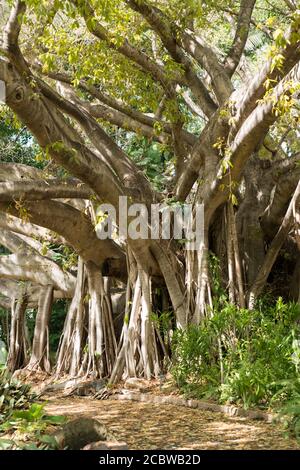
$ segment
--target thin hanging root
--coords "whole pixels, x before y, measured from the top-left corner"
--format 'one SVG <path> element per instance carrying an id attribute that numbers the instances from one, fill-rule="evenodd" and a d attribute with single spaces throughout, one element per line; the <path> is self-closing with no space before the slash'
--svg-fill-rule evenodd
<path id="1" fill-rule="evenodd" d="M 89 261 L 86 266 L 88 276 L 89 300 L 89 324 L 88 339 L 87 364 L 85 372 L 86 375 L 92 374 L 101 378 L 108 376 L 112 373 L 113 364 L 115 363 L 116 349 L 116 341 L 113 323 L 111 305 L 108 295 L 105 291 L 102 275 L 98 267 Z"/>
<path id="2" fill-rule="evenodd" d="M 10 334 L 9 349 L 7 363 L 8 369 L 12 372 L 22 367 L 26 366 L 28 358 L 27 355 L 27 346 L 25 331 L 25 323 L 26 319 L 25 315 L 26 309 L 28 303 L 28 299 L 26 295 L 23 295 L 16 303 L 14 299 L 12 303 L 11 318 L 11 327 Z"/>
<path id="3" fill-rule="evenodd" d="M 28 369 L 33 370 L 40 369 L 49 373 L 50 373 L 51 367 L 49 360 L 49 350 L 48 331 L 48 327 L 52 310 L 53 296 L 53 285 L 48 285 L 41 292 L 39 300 L 38 309 L 35 326 L 31 358 L 27 367 Z"/>
<path id="4" fill-rule="evenodd" d="M 239 245 L 236 225 L 235 216 L 232 204 L 228 202 L 228 224 L 230 228 L 230 236 L 232 240 L 232 245 L 234 260 L 235 273 L 236 277 L 237 291 L 237 295 L 240 307 L 243 308 L 245 307 L 245 298 L 243 278 L 241 262 Z"/>
<path id="5" fill-rule="evenodd" d="M 175 257 L 162 246 L 156 242 L 151 249 L 158 263 L 166 284 L 169 293 L 176 319 L 177 325 L 180 328 L 185 328 L 187 325 L 188 315 L 188 309 L 185 296 L 184 278 L 178 275 L 179 265 Z"/>
<path id="6" fill-rule="evenodd" d="M 197 257 L 198 264 L 196 299 L 196 304 L 194 314 L 192 320 L 194 324 L 200 324 L 202 318 L 208 313 L 207 308 L 207 304 L 209 301 L 210 292 L 210 288 L 208 270 L 208 238 L 206 234 L 203 241 L 197 254 L 198 258 Z"/>
<path id="7" fill-rule="evenodd" d="M 131 301 L 127 300 L 125 317 L 121 336 L 122 344 L 110 378 L 110 384 L 117 383 L 122 377 L 124 373 L 126 377 L 136 376 L 136 367 L 135 358 L 136 342 L 139 334 L 138 329 L 138 321 L 141 298 L 141 283 L 138 275 L 133 291 L 133 297 L 130 313 L 128 308 Z"/>
<path id="8" fill-rule="evenodd" d="M 147 379 L 150 379 L 153 374 L 157 376 L 160 370 L 157 354 L 157 348 L 153 326 L 151 321 L 152 305 L 151 299 L 152 297 L 150 276 L 141 270 L 139 273 L 141 279 L 142 295 L 141 324 L 141 348 L 144 370 L 144 374 Z"/>
<path id="9" fill-rule="evenodd" d="M 74 295 L 67 313 L 61 338 L 57 354 L 56 374 L 58 377 L 61 373 L 70 374 L 72 377 L 78 375 L 81 366 L 82 342 L 83 330 L 85 311 L 84 301 L 85 291 L 85 274 L 84 265 L 82 260 L 79 256 L 78 265 L 77 277 Z"/>
<path id="10" fill-rule="evenodd" d="M 234 258 L 233 245 L 232 224 L 233 222 L 229 206 L 230 204 L 229 202 L 225 208 L 226 214 L 226 221 L 227 231 L 226 235 L 227 253 L 228 278 L 228 285 L 229 301 L 233 304 L 235 304 L 235 275 Z"/>
<path id="11" fill-rule="evenodd" d="M 196 284 L 194 280 L 194 276 L 196 259 L 194 250 L 186 250 L 186 294 L 187 298 L 188 316 L 188 321 L 190 320 L 191 315 L 195 310 L 195 290 Z"/>

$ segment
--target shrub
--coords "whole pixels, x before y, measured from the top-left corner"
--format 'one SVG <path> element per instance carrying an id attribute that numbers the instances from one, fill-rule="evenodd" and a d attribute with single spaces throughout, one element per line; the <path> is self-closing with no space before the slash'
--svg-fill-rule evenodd
<path id="1" fill-rule="evenodd" d="M 255 405 L 265 407 L 271 403 L 276 407 L 283 399 L 288 399 L 291 395 L 288 389 L 283 394 L 282 387 L 283 381 L 296 379 L 300 362 L 299 327 L 295 322 L 299 316 L 299 305 L 292 303 L 285 304 L 280 297 L 275 305 L 266 305 L 259 303 L 256 310 L 239 309 L 225 301 L 222 306 L 214 309 L 211 318 L 204 319 L 200 326 L 192 326 L 184 331 L 179 331 L 175 333 L 172 347 L 173 351 L 173 362 L 172 373 L 178 385 L 184 392 L 197 397 L 203 397 L 212 396 L 222 402 L 242 404 L 246 408 Z"/>
<path id="2" fill-rule="evenodd" d="M 3 366 L 0 369 L 0 424 L 9 419 L 14 410 L 18 410 L 25 409 L 29 408 L 35 396 L 30 390 L 30 386 L 22 383 L 12 378 L 12 376 Z"/>
<path id="3" fill-rule="evenodd" d="M 26 449 L 31 450 L 55 448 L 55 443 L 53 437 L 46 434 L 46 431 L 49 426 L 62 424 L 66 419 L 61 416 L 49 416 L 44 413 L 44 404 L 35 403 L 36 397 L 31 391 L 29 385 L 23 384 L 12 378 L 11 374 L 4 368 L 0 368 L 0 450 L 15 449 Z M 13 433 L 13 440 L 9 437 Z"/>

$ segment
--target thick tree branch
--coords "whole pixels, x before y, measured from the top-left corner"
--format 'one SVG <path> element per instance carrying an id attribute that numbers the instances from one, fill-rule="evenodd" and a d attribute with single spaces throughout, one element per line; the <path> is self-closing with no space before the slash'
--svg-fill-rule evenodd
<path id="1" fill-rule="evenodd" d="M 45 228 L 21 219 L 10 214 L 6 212 L 0 212 L 0 228 L 9 230 L 19 234 L 26 235 L 38 240 L 42 240 L 50 243 L 61 244 L 67 245 L 68 243 L 63 237 L 52 231 Z M 8 210 L 9 206 L 8 204 L 0 205 L 0 210 Z"/>
<path id="2" fill-rule="evenodd" d="M 294 1 L 292 0 L 284 0 L 285 3 L 291 11 L 295 11 L 297 8 L 297 7 Z"/>
<path id="3" fill-rule="evenodd" d="M 75 284 L 75 278 L 70 274 L 64 273 L 55 263 L 45 259 L 41 260 L 39 256 L 31 254 L 31 256 L 20 254 L 14 254 L 10 255 L 4 255 L 0 256 L 0 278 L 22 281 L 30 281 L 36 284 L 43 285 L 45 286 L 50 284 L 54 285 L 55 289 L 65 292 L 71 296 L 74 290 Z"/>
<path id="4" fill-rule="evenodd" d="M 203 169 L 208 175 L 209 171 L 215 171 L 214 165 L 218 162 L 218 154 L 213 146 L 218 139 L 227 137 L 229 127 L 228 126 L 227 119 L 223 119 L 220 113 L 216 113 L 213 118 L 209 120 L 197 141 L 192 149 L 191 156 L 182 174 L 177 182 L 174 192 L 178 200 L 184 201 L 188 195 L 199 176 L 200 169 Z"/>
<path id="5" fill-rule="evenodd" d="M 0 255 L 0 277 L 8 279 L 25 280 L 34 282 L 35 284 L 46 285 L 54 285 L 57 290 L 61 290 L 65 292 L 70 293 L 74 291 L 75 283 L 75 279 L 73 275 L 64 271 L 53 261 L 40 255 L 15 234 L 6 230 L 2 230 L 0 234 L 0 243 L 5 246 L 15 254 L 9 255 Z"/>
<path id="6" fill-rule="evenodd" d="M 18 42 L 22 24 L 23 19 L 26 9 L 26 5 L 24 1 L 17 0 L 11 10 L 10 16 L 8 21 L 4 29 L 3 40 L 2 48 L 4 52 L 9 58 L 15 66 L 19 72 L 25 73 L 30 75 L 30 71 L 26 62 L 20 50 Z"/>
<path id="7" fill-rule="evenodd" d="M 31 180 L 35 180 L 47 178 L 47 175 L 44 174 L 43 170 L 23 164 L 15 163 L 8 163 L 0 162 L 0 181 L 3 182 L 10 181 Z"/>
<path id="8" fill-rule="evenodd" d="M 23 294 L 27 295 L 29 300 L 28 307 L 31 308 L 36 308 L 38 302 L 41 286 L 32 284 L 32 282 L 28 282 L 24 283 L 20 286 L 20 282 L 12 280 L 4 279 L 0 279 L 0 306 L 3 299 L 7 302 L 10 301 L 10 303 L 13 299 L 17 299 Z M 72 295 L 58 290 L 54 290 L 54 300 L 62 299 L 67 298 L 71 298 Z"/>
<path id="9" fill-rule="evenodd" d="M 271 172 L 274 185 L 270 198 L 269 204 L 260 218 L 261 227 L 268 238 L 273 238 L 281 223 L 291 198 L 297 186 L 297 184 L 300 178 L 300 154 L 297 154 L 293 157 L 289 157 L 282 161 L 274 162 L 272 166 Z"/>
<path id="10" fill-rule="evenodd" d="M 32 98 L 33 90 L 23 81 L 21 77 L 15 74 L 13 69 L 9 68 L 7 62 L 0 59 L 0 79 L 6 82 L 7 94 L 7 104 L 29 128 L 41 146 L 46 149 L 56 162 L 67 168 L 69 172 L 86 183 L 93 189 L 100 199 L 113 204 L 115 208 L 119 208 L 119 196 L 127 194 L 137 201 L 153 202 L 153 193 L 147 180 L 143 176 L 144 186 L 139 177 L 138 182 L 132 182 L 131 172 L 129 167 L 127 174 L 122 173 L 123 181 L 123 186 L 113 170 L 105 161 L 100 154 L 93 151 L 85 145 L 81 137 L 64 117 L 60 111 L 47 99 L 41 95 L 40 99 Z M 135 240 L 134 249 L 139 255 L 140 262 L 144 264 L 154 274 L 159 274 L 159 269 L 157 263 L 145 248 L 145 240 Z M 117 147 L 113 142 L 113 146 L 105 147 L 105 151 L 116 161 L 117 156 L 113 153 Z M 113 141 L 109 140 L 109 145 Z"/>
<path id="11" fill-rule="evenodd" d="M 207 219 L 209 220 L 217 207 L 226 200 L 229 193 L 232 189 L 232 182 L 238 182 L 240 178 L 245 165 L 250 155 L 256 150 L 258 150 L 258 144 L 263 141 L 271 126 L 277 119 L 274 109 L 274 102 L 277 103 L 282 95 L 289 92 L 286 85 L 292 81 L 298 82 L 300 79 L 300 64 L 299 62 L 273 90 L 273 96 L 274 100 L 269 99 L 265 102 L 259 103 L 253 112 L 244 123 L 235 137 L 228 150 L 228 154 L 230 158 L 230 168 L 224 176 L 224 162 L 221 163 L 216 177 L 205 185 L 205 199 L 210 202 L 207 205 Z M 219 188 L 224 188 L 222 192 Z"/>
<path id="12" fill-rule="evenodd" d="M 220 63 L 216 54 L 205 42 L 202 38 L 196 35 L 192 31 L 182 32 L 181 39 L 182 47 L 207 71 L 211 78 L 211 84 L 218 101 L 219 105 L 223 104 L 230 96 L 233 90 L 233 86 L 229 77 L 224 68 L 223 64 Z"/>
<path id="13" fill-rule="evenodd" d="M 48 199 L 69 199 L 67 198 L 89 199 L 93 194 L 93 192 L 81 182 L 73 178 L 69 178 L 65 180 L 60 179 L 38 180 L 30 181 L 26 180 L 11 182 L 0 183 L 0 202 L 8 202 L 20 200 L 23 201 L 30 201 Z"/>
<path id="14" fill-rule="evenodd" d="M 37 98 L 36 94 L 28 84 L 23 81 L 21 77 L 16 76 L 11 68 L 6 62 L 0 59 L 0 79 L 6 82 L 7 99 L 7 103 L 18 115 L 24 124 L 27 125 L 35 136 L 42 148 L 46 148 L 56 161 L 64 165 L 68 161 L 68 168 L 71 173 L 80 179 L 84 180 L 87 176 L 93 183 L 93 185 L 97 184 L 98 190 L 101 186 L 102 197 L 109 200 L 117 206 L 118 200 L 118 196 L 122 194 L 121 186 L 112 169 L 97 155 L 90 150 L 84 143 L 81 137 L 58 110 L 56 106 L 54 106 L 41 95 Z"/>
<path id="15" fill-rule="evenodd" d="M 161 116 L 151 116 L 141 112 L 136 109 L 130 107 L 120 100 L 114 98 L 104 92 L 99 90 L 96 86 L 89 84 L 84 80 L 80 80 L 78 88 L 86 92 L 101 103 L 99 104 L 81 100 L 81 105 L 95 118 L 101 118 L 119 127 L 132 131 L 163 143 L 167 143 L 170 139 L 172 134 L 172 124 L 168 122 L 161 120 Z M 73 85 L 73 80 L 71 76 L 65 73 L 57 72 L 50 72 L 44 73 L 40 66 L 33 65 L 32 67 L 42 75 L 46 76 L 62 84 Z M 180 138 L 185 141 L 187 145 L 194 145 L 196 138 L 193 134 L 182 129 Z M 163 130 L 159 135 L 154 131 L 157 124 Z M 74 92 L 77 90 L 74 87 Z"/>
<path id="16" fill-rule="evenodd" d="M 228 152 L 231 156 L 231 163 L 233 167 L 229 175 L 223 176 L 224 171 L 222 164 L 217 173 L 213 171 L 209 180 L 207 179 L 205 186 L 205 200 L 209 202 L 208 207 L 208 218 L 221 203 L 225 202 L 228 191 L 220 191 L 219 187 L 230 188 L 231 181 L 238 182 L 245 164 L 251 154 L 264 139 L 271 125 L 275 122 L 277 118 L 274 112 L 274 104 L 284 93 L 288 93 L 288 81 L 299 82 L 299 74 L 300 44 L 298 37 L 300 23 L 296 18 L 291 28 L 289 36 L 289 44 L 281 51 L 285 58 L 282 68 L 271 71 L 271 60 L 267 63 L 262 72 L 257 75 L 237 112 L 234 123 L 231 127 L 230 134 L 232 141 L 229 146 Z M 187 196 L 198 175 L 203 157 L 201 151 L 195 152 L 178 183 L 176 190 L 177 197 L 181 199 Z M 261 103 L 256 102 L 264 97 L 266 91 L 262 77 L 277 77 L 277 80 L 284 77 L 273 90 L 273 98 Z M 213 137 L 212 130 L 215 126 L 210 121 L 203 133 L 207 133 L 212 137 L 205 147 L 208 155 L 213 154 L 213 145 L 217 142 L 218 136 Z M 226 132 L 222 135 L 222 126 L 217 126 L 219 137 L 225 136 Z M 234 101 L 235 92 L 231 97 Z M 204 138 L 202 134 L 200 141 Z M 214 204 L 210 198 L 214 200 Z"/>
<path id="17" fill-rule="evenodd" d="M 300 179 L 289 205 L 286 213 L 278 231 L 269 247 L 268 251 L 262 265 L 252 286 L 251 287 L 249 295 L 249 307 L 253 308 L 258 295 L 262 292 L 269 275 L 280 250 L 290 231 L 296 223 L 296 215 L 300 208 Z"/>
<path id="18" fill-rule="evenodd" d="M 225 63 L 225 68 L 227 73 L 232 76 L 236 69 L 239 64 L 241 58 L 247 41 L 251 23 L 251 19 L 253 11 L 255 6 L 256 0 L 240 0 L 240 9 L 238 18 L 236 31 L 232 46 L 226 58 Z"/>
<path id="19" fill-rule="evenodd" d="M 26 209 L 30 222 L 62 235 L 64 238 L 85 261 L 93 260 L 100 267 L 109 259 L 119 259 L 121 278 L 126 270 L 126 265 L 124 253 L 116 243 L 110 239 L 102 240 L 98 239 L 94 228 L 90 220 L 87 216 L 71 206 L 57 201 L 44 201 L 32 202 L 26 202 Z M 8 203 L 0 203 L 0 210 L 8 215 L 16 217 L 22 218 L 22 213 L 20 214 L 19 209 Z"/>
<path id="20" fill-rule="evenodd" d="M 81 79 L 78 84 L 78 88 L 87 93 L 98 100 L 105 105 L 126 115 L 143 124 L 149 126 L 153 126 L 153 118 L 127 105 L 122 101 L 111 96 L 107 93 L 102 90 L 99 90 L 97 86 L 89 83 L 85 80 Z M 54 80 L 56 83 L 59 82 L 67 84 L 73 86 L 73 80 L 72 76 L 64 72 L 46 71 L 48 72 L 43 71 L 41 65 L 33 64 L 32 63 L 31 67 L 42 75 Z"/>
<path id="21" fill-rule="evenodd" d="M 73 117 L 79 124 L 98 152 L 103 161 L 109 169 L 113 170 L 123 185 L 123 191 L 130 191 L 130 195 L 137 196 L 138 192 L 140 197 L 151 199 L 154 195 L 147 180 L 134 163 L 122 150 L 104 130 L 85 108 L 82 104 L 81 100 L 77 97 L 74 90 L 69 87 L 66 89 L 62 90 L 66 98 L 56 92 L 49 86 L 45 83 L 39 80 L 39 85 L 44 95 L 63 111 Z"/>

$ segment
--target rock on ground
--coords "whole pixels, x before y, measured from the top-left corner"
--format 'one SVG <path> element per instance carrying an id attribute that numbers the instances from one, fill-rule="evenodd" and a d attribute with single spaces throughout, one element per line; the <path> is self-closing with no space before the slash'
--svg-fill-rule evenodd
<path id="1" fill-rule="evenodd" d="M 82 450 L 128 450 L 128 445 L 124 442 L 111 441 L 107 441 L 103 442 L 104 441 L 100 441 L 96 442 L 93 442 L 84 446 Z"/>
<path id="2" fill-rule="evenodd" d="M 70 421 L 66 424 L 58 431 L 53 434 L 58 446 L 60 449 L 79 450 L 89 443 L 101 441 L 111 441 L 115 438 L 108 430 L 108 428 L 99 421 L 92 418 L 79 418 Z"/>
<path id="3" fill-rule="evenodd" d="M 132 390 L 136 390 L 141 392 L 145 392 L 149 390 L 151 387 L 150 383 L 146 380 L 141 378 L 137 378 L 133 377 L 134 378 L 129 378 L 126 380 L 124 385 L 125 389 Z"/>

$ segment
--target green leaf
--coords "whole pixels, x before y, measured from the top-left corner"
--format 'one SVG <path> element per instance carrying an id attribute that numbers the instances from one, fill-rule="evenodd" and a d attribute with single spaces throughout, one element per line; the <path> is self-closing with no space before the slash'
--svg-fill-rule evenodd
<path id="1" fill-rule="evenodd" d="M 53 424 L 64 424 L 66 422 L 67 418 L 64 416 L 62 416 L 56 415 L 52 416 L 47 415 L 42 418 L 48 422 L 46 423 Z"/>
<path id="2" fill-rule="evenodd" d="M 14 446 L 14 442 L 13 440 L 5 439 L 0 439 L 0 450 L 6 450 L 10 449 Z"/>

